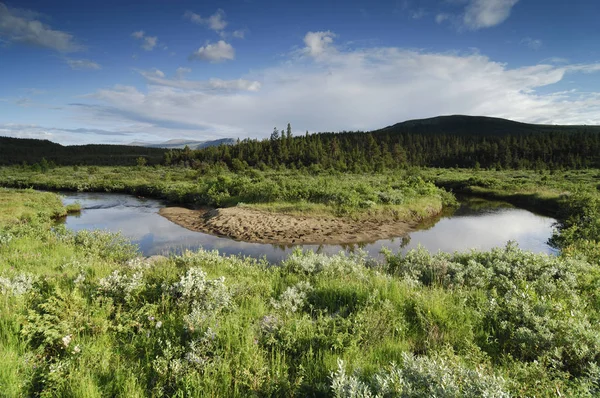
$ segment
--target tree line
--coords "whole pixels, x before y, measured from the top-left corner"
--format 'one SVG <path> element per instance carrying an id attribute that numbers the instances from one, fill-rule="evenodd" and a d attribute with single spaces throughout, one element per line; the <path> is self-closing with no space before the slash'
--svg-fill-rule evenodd
<path id="1" fill-rule="evenodd" d="M 541 133 L 522 133 L 495 135 L 488 135 L 484 133 L 445 133 L 425 134 L 387 129 L 371 132 L 350 132 L 307 134 L 294 136 L 289 123 L 286 130 L 274 130 L 268 140 L 246 139 L 232 146 L 225 145 L 197 150 L 175 150 L 165 153 L 164 165 L 180 165 L 198 168 L 219 165 L 234 170 L 246 168 L 316 168 L 358 172 L 375 172 L 383 170 L 413 166 L 515 169 L 523 168 L 532 169 L 578 168 L 600 167 L 600 133 L 587 131 L 553 131 Z"/>

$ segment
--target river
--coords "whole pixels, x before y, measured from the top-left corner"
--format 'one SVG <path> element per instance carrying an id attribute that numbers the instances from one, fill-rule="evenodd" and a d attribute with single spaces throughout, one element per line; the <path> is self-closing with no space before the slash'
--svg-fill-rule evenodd
<path id="1" fill-rule="evenodd" d="M 547 244 L 557 220 L 503 203 L 472 198 L 468 199 L 463 198 L 459 208 L 434 220 L 429 220 L 407 236 L 354 245 L 302 245 L 303 248 L 325 253 L 336 253 L 342 250 L 351 251 L 360 248 L 367 251 L 371 257 L 378 257 L 382 248 L 386 247 L 394 252 L 414 249 L 420 245 L 433 252 L 442 251 L 449 252 L 475 249 L 484 250 L 505 246 L 508 241 L 514 241 L 523 249 L 535 252 L 553 254 L 557 251 Z M 202 248 L 209 250 L 215 249 L 224 254 L 239 254 L 256 257 L 264 256 L 271 262 L 279 261 L 293 251 L 294 245 L 285 246 L 244 242 L 188 230 L 160 216 L 157 211 L 166 204 L 158 200 L 113 193 L 62 193 L 65 204 L 77 202 L 82 206 L 82 213 L 68 216 L 65 220 L 66 227 L 76 231 L 84 229 L 98 229 L 120 232 L 138 246 L 143 255 L 179 253 L 184 250 Z"/>

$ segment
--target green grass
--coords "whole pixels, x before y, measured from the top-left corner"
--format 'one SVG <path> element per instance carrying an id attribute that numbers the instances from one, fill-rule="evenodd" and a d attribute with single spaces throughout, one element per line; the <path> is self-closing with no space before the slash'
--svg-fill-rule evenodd
<path id="1" fill-rule="evenodd" d="M 385 260 L 375 266 L 361 254 L 329 256 L 297 252 L 275 267 L 256 259 L 220 256 L 217 252 L 189 252 L 150 263 L 138 257 L 135 249 L 114 235 L 96 232 L 70 232 L 60 227 L 51 228 L 53 217 L 62 213 L 57 195 L 39 192 L 3 190 L 0 218 L 0 386 L 1 396 L 122 397 L 176 396 L 368 396 L 372 395 L 461 397 L 478 396 L 598 396 L 600 375 L 600 299 L 600 267 L 569 256 L 554 257 L 523 252 L 511 246 L 495 251 L 432 255 L 420 249 L 405 256 L 387 252 Z"/>
<path id="2" fill-rule="evenodd" d="M 51 193 L 42 193 L 31 190 L 24 190 L 20 191 L 18 196 L 19 200 L 15 200 L 15 192 L 11 190 L 0 188 L 0 226 L 13 223 L 36 219 L 36 218 L 47 219 L 55 218 L 67 215 L 67 209 L 65 209 L 59 197 Z"/>
<path id="3" fill-rule="evenodd" d="M 456 203 L 454 197 L 431 183 L 402 171 L 394 173 L 377 175 L 328 173 L 315 175 L 293 171 L 266 171 L 249 170 L 238 174 L 232 173 L 206 174 L 190 169 L 159 167 L 97 167 L 79 168 L 61 167 L 38 173 L 17 167 L 0 167 L 0 185 L 17 188 L 32 188 L 54 190 L 120 192 L 165 199 L 171 202 L 194 206 L 207 206 L 224 207 L 242 205 L 252 206 L 271 211 L 281 211 L 294 214 L 322 215 L 357 218 L 393 218 L 405 221 L 416 221 L 441 213 L 443 206 L 452 206 Z"/>

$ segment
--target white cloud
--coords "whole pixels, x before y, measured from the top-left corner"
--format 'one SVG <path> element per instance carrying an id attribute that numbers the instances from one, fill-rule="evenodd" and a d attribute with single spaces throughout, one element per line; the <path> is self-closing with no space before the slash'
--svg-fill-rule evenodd
<path id="1" fill-rule="evenodd" d="M 420 19 L 424 17 L 428 14 L 426 10 L 422 8 L 420 8 L 410 12 L 410 16 L 411 18 L 416 20 Z"/>
<path id="2" fill-rule="evenodd" d="M 212 91 L 216 90 L 223 91 L 248 91 L 255 92 L 260 90 L 261 86 L 261 82 L 243 79 L 225 80 L 215 78 L 203 81 L 193 80 L 186 80 L 183 78 L 185 73 L 188 73 L 192 70 L 188 68 L 177 68 L 174 79 L 170 79 L 166 78 L 164 73 L 156 69 L 149 71 L 137 70 L 146 79 L 149 84 L 168 87 L 177 88 L 185 90 L 206 91 Z"/>
<path id="3" fill-rule="evenodd" d="M 184 17 L 197 24 L 206 26 L 210 29 L 219 32 L 223 31 L 226 27 L 228 23 L 225 20 L 225 14 L 222 9 L 218 9 L 215 13 L 207 18 L 204 18 L 200 15 L 195 13 L 191 11 L 187 11 L 184 13 Z"/>
<path id="4" fill-rule="evenodd" d="M 314 57 L 318 57 L 324 54 L 326 51 L 331 49 L 331 45 L 336 35 L 329 31 L 322 31 L 320 32 L 309 32 L 305 35 L 304 40 L 305 46 L 305 50 L 310 56 Z"/>
<path id="5" fill-rule="evenodd" d="M 50 49 L 64 53 L 80 51 L 85 48 L 75 41 L 73 36 L 69 33 L 53 29 L 36 19 L 40 15 L 32 11 L 9 8 L 4 4 L 0 2 L 0 38 L 4 37 L 7 42 L 12 43 L 20 43 Z"/>
<path id="6" fill-rule="evenodd" d="M 442 13 L 438 14 L 437 14 L 435 19 L 437 24 L 439 24 L 451 18 L 452 17 L 448 14 Z"/>
<path id="7" fill-rule="evenodd" d="M 252 81 L 243 79 L 229 80 L 224 80 L 213 78 L 208 81 L 209 86 L 214 89 L 223 90 L 234 90 L 249 91 L 254 92 L 259 91 L 261 87 L 261 83 L 257 81 Z"/>
<path id="8" fill-rule="evenodd" d="M 328 56 L 316 58 L 291 56 L 280 64 L 236 79 L 196 81 L 161 78 L 154 73 L 142 72 L 149 84 L 145 90 L 129 86 L 118 86 L 97 91 L 88 97 L 95 102 L 77 108 L 92 122 L 112 120 L 122 123 L 144 124 L 146 132 L 161 131 L 165 139 L 177 137 L 183 131 L 208 132 L 214 137 L 267 137 L 274 126 L 284 126 L 289 120 L 297 131 L 367 130 L 379 128 L 409 119 L 449 114 L 465 114 L 503 117 L 525 122 L 560 124 L 600 124 L 600 93 L 551 90 L 551 86 L 564 80 L 567 75 L 577 73 L 596 73 L 600 71 L 600 64 L 551 65 L 543 64 L 512 68 L 478 53 L 462 54 L 424 52 L 391 47 L 345 50 L 335 47 L 332 39 L 323 44 L 323 38 L 334 38 L 330 31 L 327 35 L 308 35 L 305 51 Z"/>
<path id="9" fill-rule="evenodd" d="M 232 34 L 233 37 L 236 38 L 244 39 L 245 37 L 245 30 L 235 30 Z"/>
<path id="10" fill-rule="evenodd" d="M 164 78 L 165 76 L 164 72 L 160 71 L 162 70 L 157 69 L 153 69 L 152 74 L 160 78 Z"/>
<path id="11" fill-rule="evenodd" d="M 224 30 L 227 25 L 227 23 L 224 19 L 224 11 L 220 9 L 214 14 L 212 15 L 208 18 L 208 25 L 210 29 L 216 31 L 220 31 Z"/>
<path id="12" fill-rule="evenodd" d="M 141 48 L 145 50 L 146 51 L 151 51 L 156 47 L 157 43 L 157 36 L 147 36 L 143 30 L 139 30 L 141 31 L 135 31 L 130 35 L 134 38 L 142 41 Z"/>
<path id="13" fill-rule="evenodd" d="M 198 59 L 207 61 L 215 63 L 220 62 L 227 60 L 233 60 L 235 57 L 235 52 L 233 47 L 229 44 L 222 40 L 220 40 L 214 44 L 208 43 L 204 46 L 201 47 L 190 55 L 189 58 L 190 60 L 194 59 Z"/>
<path id="14" fill-rule="evenodd" d="M 560 64 L 568 64 L 569 62 L 570 61 L 566 58 L 558 57 L 549 57 L 551 58 L 547 58 L 541 61 L 541 63 Z"/>
<path id="15" fill-rule="evenodd" d="M 109 141 L 115 143 L 126 141 L 131 141 L 131 136 L 137 133 L 132 131 L 113 131 L 101 129 L 89 128 L 65 128 L 47 127 L 34 124 L 27 124 L 7 123 L 5 124 L 0 124 L 0 136 L 35 139 L 43 139 L 66 144 L 83 144 L 94 143 L 100 141 Z"/>
<path id="16" fill-rule="evenodd" d="M 90 60 L 84 59 L 71 59 L 67 58 L 65 60 L 70 67 L 75 70 L 88 69 L 97 70 L 101 69 L 101 66 L 97 63 Z"/>
<path id="17" fill-rule="evenodd" d="M 190 68 L 182 67 L 178 67 L 176 71 L 176 77 L 179 79 L 183 79 L 185 74 L 191 73 L 192 70 Z"/>
<path id="18" fill-rule="evenodd" d="M 152 37 L 149 37 L 147 36 L 142 39 L 144 40 L 142 46 L 141 46 L 143 50 L 149 51 L 153 50 L 156 45 L 157 41 L 157 37 L 156 36 Z"/>
<path id="19" fill-rule="evenodd" d="M 502 23 L 509 17 L 512 7 L 520 0 L 471 0 L 467 6 L 463 18 L 463 23 L 468 29 L 475 30 L 492 27 Z"/>
<path id="20" fill-rule="evenodd" d="M 528 37 L 521 40 L 521 44 L 526 46 L 533 50 L 539 50 L 542 46 L 543 42 L 541 40 L 537 39 L 533 39 L 529 37 Z"/>

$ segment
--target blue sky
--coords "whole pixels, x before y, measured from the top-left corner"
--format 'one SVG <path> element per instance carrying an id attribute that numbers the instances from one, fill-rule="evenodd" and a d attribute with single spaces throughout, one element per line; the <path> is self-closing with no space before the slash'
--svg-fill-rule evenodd
<path id="1" fill-rule="evenodd" d="M 463 114 L 497 116 L 527 122 L 573 124 L 600 124 L 600 29 L 600 1 L 497 0 L 287 1 L 232 0 L 224 1 L 99 1 L 0 1 L 0 135 L 47 139 L 65 144 L 104 143 L 126 143 L 139 140 L 157 142 L 178 138 L 199 139 L 267 137 L 275 126 L 282 128 L 290 121 L 295 132 L 373 129 L 410 119 L 449 114 Z"/>

